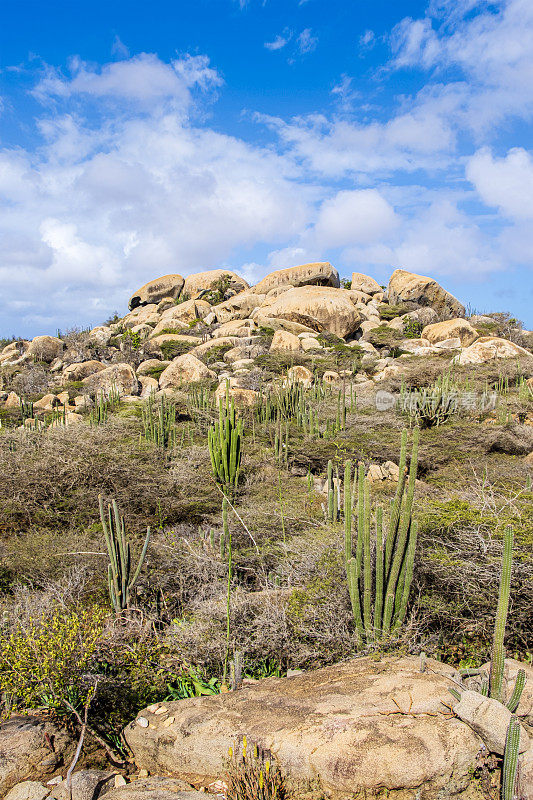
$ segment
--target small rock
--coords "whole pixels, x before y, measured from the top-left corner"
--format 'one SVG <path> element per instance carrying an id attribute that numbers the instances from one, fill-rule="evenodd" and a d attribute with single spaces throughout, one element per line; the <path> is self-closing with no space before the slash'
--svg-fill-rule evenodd
<path id="1" fill-rule="evenodd" d="M 4 796 L 4 800 L 43 800 L 49 795 L 49 789 L 44 786 L 40 783 L 35 781 L 25 781 L 16 785 Z"/>
<path id="2" fill-rule="evenodd" d="M 149 724 L 148 720 L 144 717 L 138 717 L 136 721 L 138 725 L 142 728 L 148 728 Z"/>

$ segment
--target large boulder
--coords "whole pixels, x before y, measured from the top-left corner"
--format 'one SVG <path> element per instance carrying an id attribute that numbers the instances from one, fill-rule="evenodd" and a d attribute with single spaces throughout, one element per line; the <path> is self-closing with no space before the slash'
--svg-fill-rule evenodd
<path id="1" fill-rule="evenodd" d="M 125 329 L 132 329 L 142 324 L 155 325 L 159 322 L 160 316 L 156 304 L 147 304 L 142 306 L 137 307 L 122 319 L 121 327 Z"/>
<path id="2" fill-rule="evenodd" d="M 184 284 L 184 279 L 181 275 L 175 274 L 170 274 L 151 281 L 145 284 L 132 295 L 129 301 L 128 306 L 130 310 L 142 305 L 157 303 L 166 297 L 178 298 Z"/>
<path id="3" fill-rule="evenodd" d="M 263 303 L 266 295 L 257 293 L 254 288 L 254 291 L 248 291 L 240 293 L 224 302 L 214 306 L 212 308 L 218 322 L 225 323 L 232 320 L 245 319 L 249 318 L 252 311 Z"/>
<path id="4" fill-rule="evenodd" d="M 89 341 L 91 344 L 99 347 L 103 347 L 107 346 L 109 342 L 113 335 L 113 332 L 109 326 L 98 326 L 89 331 Z"/>
<path id="5" fill-rule="evenodd" d="M 171 389 L 178 388 L 184 384 L 193 383 L 205 380 L 212 380 L 217 376 L 206 365 L 195 356 L 189 353 L 176 357 L 162 373 L 159 379 L 159 385 L 161 389 Z"/>
<path id="6" fill-rule="evenodd" d="M 424 326 L 422 333 L 422 338 L 427 339 L 432 344 L 444 341 L 451 338 L 459 338 L 462 347 L 468 347 L 478 338 L 478 334 L 475 328 L 465 319 L 458 318 L 440 322 Z"/>
<path id="7" fill-rule="evenodd" d="M 35 337 L 30 343 L 25 353 L 25 361 L 35 360 L 50 363 L 62 353 L 64 348 L 64 342 L 59 338 L 45 335 Z"/>
<path id="8" fill-rule="evenodd" d="M 301 350 L 301 341 L 298 336 L 287 331 L 279 330 L 274 333 L 270 348 L 270 352 L 298 351 Z"/>
<path id="9" fill-rule="evenodd" d="M 215 392 L 215 400 L 217 404 L 222 400 L 223 404 L 228 394 L 230 401 L 233 400 L 235 406 L 241 408 L 255 408 L 261 399 L 260 393 L 254 390 L 243 388 L 229 381 L 225 380 L 219 384 Z"/>
<path id="10" fill-rule="evenodd" d="M 244 319 L 242 320 L 233 320 L 222 324 L 213 332 L 212 336 L 215 338 L 225 337 L 229 336 L 243 338 L 249 337 L 255 331 L 257 331 L 257 325 L 252 319 Z"/>
<path id="11" fill-rule="evenodd" d="M 62 379 L 63 383 L 80 381 L 89 376 L 98 372 L 102 371 L 106 368 L 104 364 L 95 360 L 86 361 L 72 364 L 65 367 L 62 374 Z"/>
<path id="12" fill-rule="evenodd" d="M 377 293 L 382 292 L 382 288 L 375 279 L 365 274 L 357 272 L 352 273 L 351 289 L 369 295 L 373 295 Z"/>
<path id="13" fill-rule="evenodd" d="M 187 327 L 196 320 L 204 318 L 211 311 L 211 306 L 205 301 L 191 299 L 173 306 L 165 311 L 160 315 L 159 320 L 153 330 L 152 336 L 157 336 L 166 331 L 176 331 L 181 330 Z"/>
<path id="14" fill-rule="evenodd" d="M 279 296 L 268 308 L 267 312 L 269 317 L 289 319 L 311 327 L 313 322 L 318 322 L 322 328 L 340 337 L 345 337 L 355 332 L 362 321 L 362 317 L 344 290 L 327 287 L 309 285 L 291 289 Z"/>
<path id="15" fill-rule="evenodd" d="M 252 312 L 252 317 L 254 321 L 258 326 L 276 331 L 281 330 L 288 331 L 297 335 L 304 333 L 313 336 L 324 330 L 324 326 L 308 317 L 306 318 L 308 323 L 306 325 L 296 321 L 280 318 L 279 319 L 268 316 L 268 309 L 258 308 Z"/>
<path id="16" fill-rule="evenodd" d="M 394 789 L 398 794 L 423 787 L 424 799 L 457 797 L 470 784 L 469 772 L 482 745 L 481 739 L 464 723 L 443 713 L 443 704 L 449 704 L 450 677 L 457 677 L 454 668 L 429 659 L 427 669 L 421 673 L 419 659 L 414 657 L 365 657 L 284 679 L 266 679 L 237 691 L 216 696 L 165 703 L 163 711 L 153 706 L 142 712 L 125 730 L 125 737 L 138 766 L 154 772 L 164 772 L 189 780 L 210 780 L 220 776 L 229 747 L 246 735 L 249 743 L 270 751 L 294 778 L 304 780 L 320 777 L 324 789 L 338 797 L 359 792 L 374 796 L 379 790 Z"/>
<path id="17" fill-rule="evenodd" d="M 186 277 L 182 292 L 182 296 L 186 295 L 190 298 L 194 298 L 199 292 L 206 290 L 215 290 L 220 286 L 222 282 L 227 283 L 227 289 L 234 294 L 249 289 L 249 285 L 246 281 L 231 270 L 219 269 L 212 270 L 196 273 Z"/>
<path id="18" fill-rule="evenodd" d="M 400 269 L 395 269 L 389 281 L 387 292 L 388 301 L 392 304 L 403 304 L 414 307 L 420 306 L 431 306 L 441 318 L 465 316 L 465 308 L 455 297 L 445 290 L 433 279 Z"/>
<path id="19" fill-rule="evenodd" d="M 10 720 L 0 724 L 0 797 L 4 796 L 12 787 L 23 781 L 40 779 L 55 772 L 57 768 L 70 762 L 75 750 L 75 742 L 65 729 L 58 727 L 50 721 L 36 716 L 12 716 Z"/>
<path id="20" fill-rule="evenodd" d="M 278 270 L 269 274 L 253 288 L 253 292 L 266 294 L 270 290 L 288 284 L 294 287 L 299 287 L 308 285 L 327 286 L 338 288 L 340 286 L 339 275 L 336 269 L 328 262 L 316 262 Z"/>
<path id="21" fill-rule="evenodd" d="M 82 382 L 87 393 L 94 396 L 103 393 L 107 398 L 113 391 L 117 391 L 121 396 L 126 395 L 134 395 L 138 394 L 139 388 L 139 383 L 134 371 L 130 365 L 126 363 L 119 363 L 110 366 L 83 379 Z"/>
<path id="22" fill-rule="evenodd" d="M 499 337 L 481 337 L 473 344 L 466 348 L 456 357 L 455 362 L 461 365 L 480 364 L 488 362 L 495 359 L 523 357 L 533 361 L 533 355 L 529 351 L 510 341 Z"/>

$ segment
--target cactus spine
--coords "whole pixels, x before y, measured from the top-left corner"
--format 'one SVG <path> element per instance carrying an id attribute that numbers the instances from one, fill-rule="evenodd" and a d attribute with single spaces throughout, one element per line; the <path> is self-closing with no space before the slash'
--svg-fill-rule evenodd
<path id="1" fill-rule="evenodd" d="M 124 519 L 120 514 L 117 503 L 114 499 L 105 513 L 102 495 L 99 499 L 100 517 L 110 561 L 108 568 L 108 592 L 115 612 L 119 613 L 129 608 L 131 600 L 131 592 L 140 574 L 146 555 L 150 538 L 150 528 L 148 527 L 142 550 L 136 569 L 132 574 L 131 554 L 130 543 L 126 540 Z"/>
<path id="2" fill-rule="evenodd" d="M 502 800 L 515 800 L 515 793 L 517 777 L 520 743 L 520 726 L 515 716 L 512 716 L 510 721 L 507 732 L 502 773 L 502 785 L 501 796 Z"/>
<path id="3" fill-rule="evenodd" d="M 375 557 L 372 565 L 371 506 L 370 484 L 365 477 L 364 464 L 359 463 L 357 471 L 357 538 L 354 558 L 352 554 L 351 473 L 351 464 L 346 464 L 344 485 L 345 497 L 345 556 L 348 586 L 358 641 L 369 644 L 396 633 L 405 619 L 413 576 L 417 536 L 417 526 L 412 516 L 413 510 L 418 453 L 419 429 L 414 429 L 408 483 L 405 478 L 407 455 L 407 431 L 402 432 L 400 459 L 400 472 L 398 485 L 385 534 L 382 508 L 378 507 L 375 514 Z M 346 517 L 347 507 L 350 506 L 349 521 Z"/>
<path id="4" fill-rule="evenodd" d="M 513 530 L 512 526 L 507 526 L 504 535 L 502 563 L 497 610 L 494 630 L 489 685 L 491 698 L 501 701 L 503 684 L 505 655 L 504 646 L 505 629 L 508 611 L 512 565 L 513 535 Z"/>

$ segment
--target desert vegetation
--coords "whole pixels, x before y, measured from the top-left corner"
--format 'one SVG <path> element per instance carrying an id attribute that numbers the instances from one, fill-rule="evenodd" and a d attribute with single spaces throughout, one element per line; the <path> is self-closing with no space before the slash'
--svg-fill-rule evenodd
<path id="1" fill-rule="evenodd" d="M 49 714 L 76 730 L 88 708 L 88 734 L 119 765 L 131 758 L 122 728 L 148 705 L 224 693 L 263 678 L 334 665 L 352 658 L 416 655 L 474 673 L 490 659 L 494 670 L 480 692 L 501 700 L 504 633 L 507 656 L 531 665 L 531 621 L 533 617 L 532 505 L 533 393 L 529 335 L 498 314 L 479 324 L 505 341 L 518 342 L 515 356 L 462 365 L 456 356 L 467 348 L 453 342 L 449 351 L 412 354 L 401 346 L 413 341 L 430 351 L 411 317 L 404 332 L 389 324 L 413 312 L 410 306 L 381 302 L 380 323 L 361 338 L 341 337 L 324 329 L 309 349 L 275 349 L 275 331 L 263 323 L 252 342 L 216 344 L 217 322 L 195 308 L 177 350 L 150 347 L 150 332 L 129 329 L 128 317 L 114 322 L 107 344 L 97 344 L 94 333 L 77 331 L 60 336 L 61 351 L 77 354 L 73 366 L 92 360 L 145 376 L 140 397 L 122 387 L 119 372 L 107 387 L 94 385 L 65 362 L 55 374 L 53 360 L 4 361 L 0 371 L 5 403 L 0 408 L 0 685 L 2 718 L 29 711 Z M 292 797 L 275 765 L 266 773 L 262 754 L 231 755 L 230 798 Z M 166 391 L 164 374 L 194 350 L 205 373 L 181 378 Z M 512 726 L 501 792 L 507 800 L 518 757 Z M 226 305 L 231 280 L 218 280 L 197 302 Z M 482 775 L 487 797 L 497 797 L 500 759 Z M 229 374 L 226 354 L 238 346 L 246 364 Z M 181 312 L 195 301 L 187 297 L 172 306 Z M 376 391 L 389 397 L 387 408 L 378 406 Z M 516 712 L 516 696 L 504 700 Z"/>

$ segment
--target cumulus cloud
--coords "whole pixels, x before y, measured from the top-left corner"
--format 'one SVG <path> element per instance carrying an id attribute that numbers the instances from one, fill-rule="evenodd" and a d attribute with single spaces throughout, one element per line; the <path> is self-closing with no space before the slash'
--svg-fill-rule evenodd
<path id="1" fill-rule="evenodd" d="M 163 104 L 176 110 L 185 110 L 192 104 L 191 89 L 207 90 L 222 84 L 222 79 L 214 69 L 210 68 L 208 57 L 187 55 L 170 63 L 163 62 L 154 54 L 143 53 L 132 58 L 99 66 L 90 65 L 77 58 L 70 59 L 69 75 L 65 76 L 58 70 L 52 67 L 46 69 L 45 74 L 34 89 L 34 94 L 44 105 L 54 99 L 66 99 L 77 97 L 99 100 L 114 100 L 145 109 L 152 109 Z"/>
<path id="2" fill-rule="evenodd" d="M 243 270 L 251 282 L 272 268 L 315 260 L 331 259 L 339 268 L 375 271 L 384 280 L 397 265 L 427 275 L 466 279 L 533 263 L 533 156 L 522 147 L 494 156 L 498 122 L 533 115 L 533 6 L 524 0 L 489 3 L 466 0 L 434 0 L 423 19 L 405 19 L 390 33 L 391 61 L 378 77 L 387 81 L 397 70 L 416 69 L 422 88 L 384 108 L 370 106 L 355 92 L 350 75 L 340 75 L 332 90 L 333 109 L 290 119 L 256 115 L 254 121 L 271 129 L 270 145 L 223 134 L 210 125 L 204 109 L 223 89 L 222 77 L 203 55 L 184 56 L 165 62 L 153 54 L 140 54 L 96 66 L 74 57 L 66 70 L 45 67 L 33 92 L 42 105 L 32 134 L 40 139 L 38 148 L 0 148 L 0 290 L 5 332 L 46 332 L 74 321 L 78 324 L 97 322 L 123 304 L 135 286 L 163 272 L 189 272 L 223 265 Z M 296 58 L 316 47 L 316 37 L 308 27 L 297 36 L 287 30 L 264 46 Z M 376 38 L 366 32 L 359 44 L 370 47 Z"/>
<path id="3" fill-rule="evenodd" d="M 533 219 L 533 159 L 531 153 L 522 148 L 512 148 L 504 158 L 495 158 L 489 149 L 485 148 L 478 151 L 469 159 L 466 169 L 466 176 L 474 185 L 483 202 L 490 206 L 498 207 L 506 217 L 519 220 Z"/>
<path id="4" fill-rule="evenodd" d="M 94 309 L 120 307 L 134 286 L 158 274 L 175 271 L 187 273 L 223 264 L 238 247 L 251 247 L 263 241 L 272 246 L 296 235 L 305 225 L 312 194 L 293 183 L 294 167 L 290 161 L 274 152 L 193 124 L 172 104 L 152 115 L 143 112 L 145 98 L 167 99 L 170 93 L 181 98 L 175 81 L 188 88 L 205 82 L 204 62 L 187 60 L 170 66 L 150 60 L 133 59 L 131 65 L 139 79 L 136 89 L 129 74 L 122 85 L 111 68 L 77 70 L 68 84 L 62 77 L 59 85 L 47 83 L 46 93 L 62 91 L 69 101 L 76 102 L 77 114 L 48 115 L 39 122 L 44 144 L 37 155 L 20 150 L 0 150 L 0 235 L 4 238 L 0 269 L 0 281 L 4 314 L 23 293 L 30 304 L 24 311 L 28 324 L 42 318 L 43 297 L 51 317 L 59 319 L 69 304 L 79 321 L 94 321 Z M 119 94 L 143 99 L 138 115 L 119 108 L 108 112 L 104 125 L 94 128 L 81 112 L 86 94 Z M 142 80 L 138 74 L 143 64 L 148 72 Z"/>
<path id="5" fill-rule="evenodd" d="M 362 189 L 364 190 L 340 191 L 334 197 L 323 202 L 315 227 L 315 234 L 317 242 L 321 248 L 335 247 L 346 247 L 353 244 L 373 242 L 387 237 L 396 225 L 398 221 L 393 208 L 376 189 Z"/>

